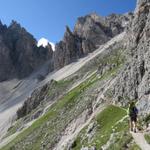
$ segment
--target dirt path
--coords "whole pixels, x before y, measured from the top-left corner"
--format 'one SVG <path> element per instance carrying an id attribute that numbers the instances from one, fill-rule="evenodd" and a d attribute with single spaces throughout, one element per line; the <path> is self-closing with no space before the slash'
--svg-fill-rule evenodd
<path id="1" fill-rule="evenodd" d="M 137 145 L 143 150 L 150 150 L 150 146 L 146 141 L 144 137 L 144 133 L 137 133 L 131 132 L 132 135 Z"/>

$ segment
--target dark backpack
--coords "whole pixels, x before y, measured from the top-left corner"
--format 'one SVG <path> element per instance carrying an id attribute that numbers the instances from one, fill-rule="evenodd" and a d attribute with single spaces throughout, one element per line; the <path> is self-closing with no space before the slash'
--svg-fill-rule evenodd
<path id="1" fill-rule="evenodd" d="M 129 109 L 129 115 L 132 116 L 137 116 L 138 112 L 138 109 L 134 106 L 130 108 Z"/>

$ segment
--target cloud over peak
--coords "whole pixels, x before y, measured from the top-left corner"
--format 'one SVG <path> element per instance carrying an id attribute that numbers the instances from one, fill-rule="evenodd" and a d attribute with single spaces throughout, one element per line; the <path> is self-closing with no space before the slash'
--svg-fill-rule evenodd
<path id="1" fill-rule="evenodd" d="M 51 42 L 45 38 L 41 38 L 38 42 L 37 45 L 39 47 L 41 46 L 46 47 L 49 43 L 52 47 L 52 50 L 55 51 L 55 44 L 52 42 Z"/>

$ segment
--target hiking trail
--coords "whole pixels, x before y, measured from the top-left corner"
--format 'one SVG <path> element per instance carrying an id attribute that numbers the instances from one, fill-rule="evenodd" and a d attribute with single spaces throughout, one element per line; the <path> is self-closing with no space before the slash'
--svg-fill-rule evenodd
<path id="1" fill-rule="evenodd" d="M 144 137 L 144 133 L 139 133 L 141 132 L 136 133 L 132 132 L 131 133 L 136 143 L 141 149 L 142 150 L 150 150 L 150 146 L 146 141 Z"/>

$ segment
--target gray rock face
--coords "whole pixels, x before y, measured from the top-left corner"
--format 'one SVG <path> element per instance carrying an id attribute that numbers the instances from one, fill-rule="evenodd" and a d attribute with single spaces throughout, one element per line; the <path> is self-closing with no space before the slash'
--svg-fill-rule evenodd
<path id="1" fill-rule="evenodd" d="M 25 101 L 23 106 L 17 111 L 17 115 L 18 119 L 28 114 L 34 109 L 41 103 L 41 98 L 42 100 L 45 96 L 46 98 L 46 95 L 48 91 L 48 86 L 47 84 L 45 85 L 40 89 L 35 90 L 32 94 L 31 97 L 30 97 Z M 35 99 L 36 96 L 36 101 Z"/>
<path id="2" fill-rule="evenodd" d="M 126 99 L 136 99 L 140 100 L 139 106 L 142 110 L 146 111 L 150 110 L 150 104 L 149 106 L 150 96 L 149 98 L 150 90 L 150 39 L 150 1 L 148 0 L 139 0 L 137 4 L 138 4 L 137 8 L 136 9 L 134 18 L 132 22 L 131 22 L 127 31 L 127 36 L 126 40 L 128 52 L 128 62 L 124 70 L 119 77 L 117 84 L 115 86 L 114 90 L 115 96 L 113 97 L 129 97 Z"/>
<path id="3" fill-rule="evenodd" d="M 105 18 L 105 24 L 111 29 L 109 34 L 110 34 L 111 37 L 115 36 L 123 31 L 124 31 L 124 30 L 128 25 L 128 24 L 133 18 L 133 13 L 129 12 L 131 13 L 127 13 L 123 15 L 113 14 L 112 14 Z"/>
<path id="4" fill-rule="evenodd" d="M 73 31 L 72 33 L 68 27 L 67 26 L 66 31 L 63 40 L 56 44 L 56 50 L 54 54 L 54 68 L 59 69 L 64 66 L 84 56 L 93 51 L 97 48 L 102 44 L 103 44 L 119 33 L 123 32 L 129 21 L 132 17 L 132 13 L 127 14 L 123 15 L 117 15 L 113 14 L 107 17 L 101 17 L 94 13 L 93 14 L 87 15 L 88 16 L 78 18 L 78 19 Z"/>
<path id="5" fill-rule="evenodd" d="M 90 40 L 91 42 L 93 41 L 95 45 L 100 45 L 107 41 L 112 37 L 113 37 L 118 34 L 122 32 L 131 18 L 132 18 L 132 13 L 129 13 L 124 15 L 120 15 L 112 14 L 106 17 L 101 17 L 94 13 L 93 14 L 87 15 L 88 16 L 78 18 L 78 20 L 75 26 L 74 33 L 80 37 L 83 38 Z"/>
<path id="6" fill-rule="evenodd" d="M 83 54 L 81 48 L 80 50 L 81 44 L 81 40 L 77 37 L 70 31 L 69 27 L 66 27 L 66 32 L 65 32 L 63 40 L 61 41 L 57 44 L 56 45 L 54 55 L 54 68 L 57 69 L 61 68 L 66 65 L 76 60 Z"/>
<path id="7" fill-rule="evenodd" d="M 1 81 L 16 77 L 21 78 L 28 76 L 31 73 L 41 65 L 49 59 L 52 59 L 52 49 L 50 45 L 46 48 L 40 47 L 38 48 L 36 45 L 37 43 L 33 36 L 30 34 L 16 22 L 12 21 L 11 25 L 8 27 L 0 23 L 0 81 Z"/>
<path id="8" fill-rule="evenodd" d="M 78 20 L 75 26 L 74 30 L 74 34 L 77 35 L 83 39 L 88 40 L 91 42 L 93 42 L 94 45 L 99 45 L 107 41 L 108 41 L 108 37 L 106 31 L 110 29 L 105 25 L 104 18 L 101 17 L 95 14 L 90 14 L 92 15 L 86 15 L 88 16 L 78 18 Z"/>
<path id="9" fill-rule="evenodd" d="M 95 147 L 87 148 L 89 147 L 84 147 L 80 149 L 83 150 L 96 150 L 96 148 Z"/>

